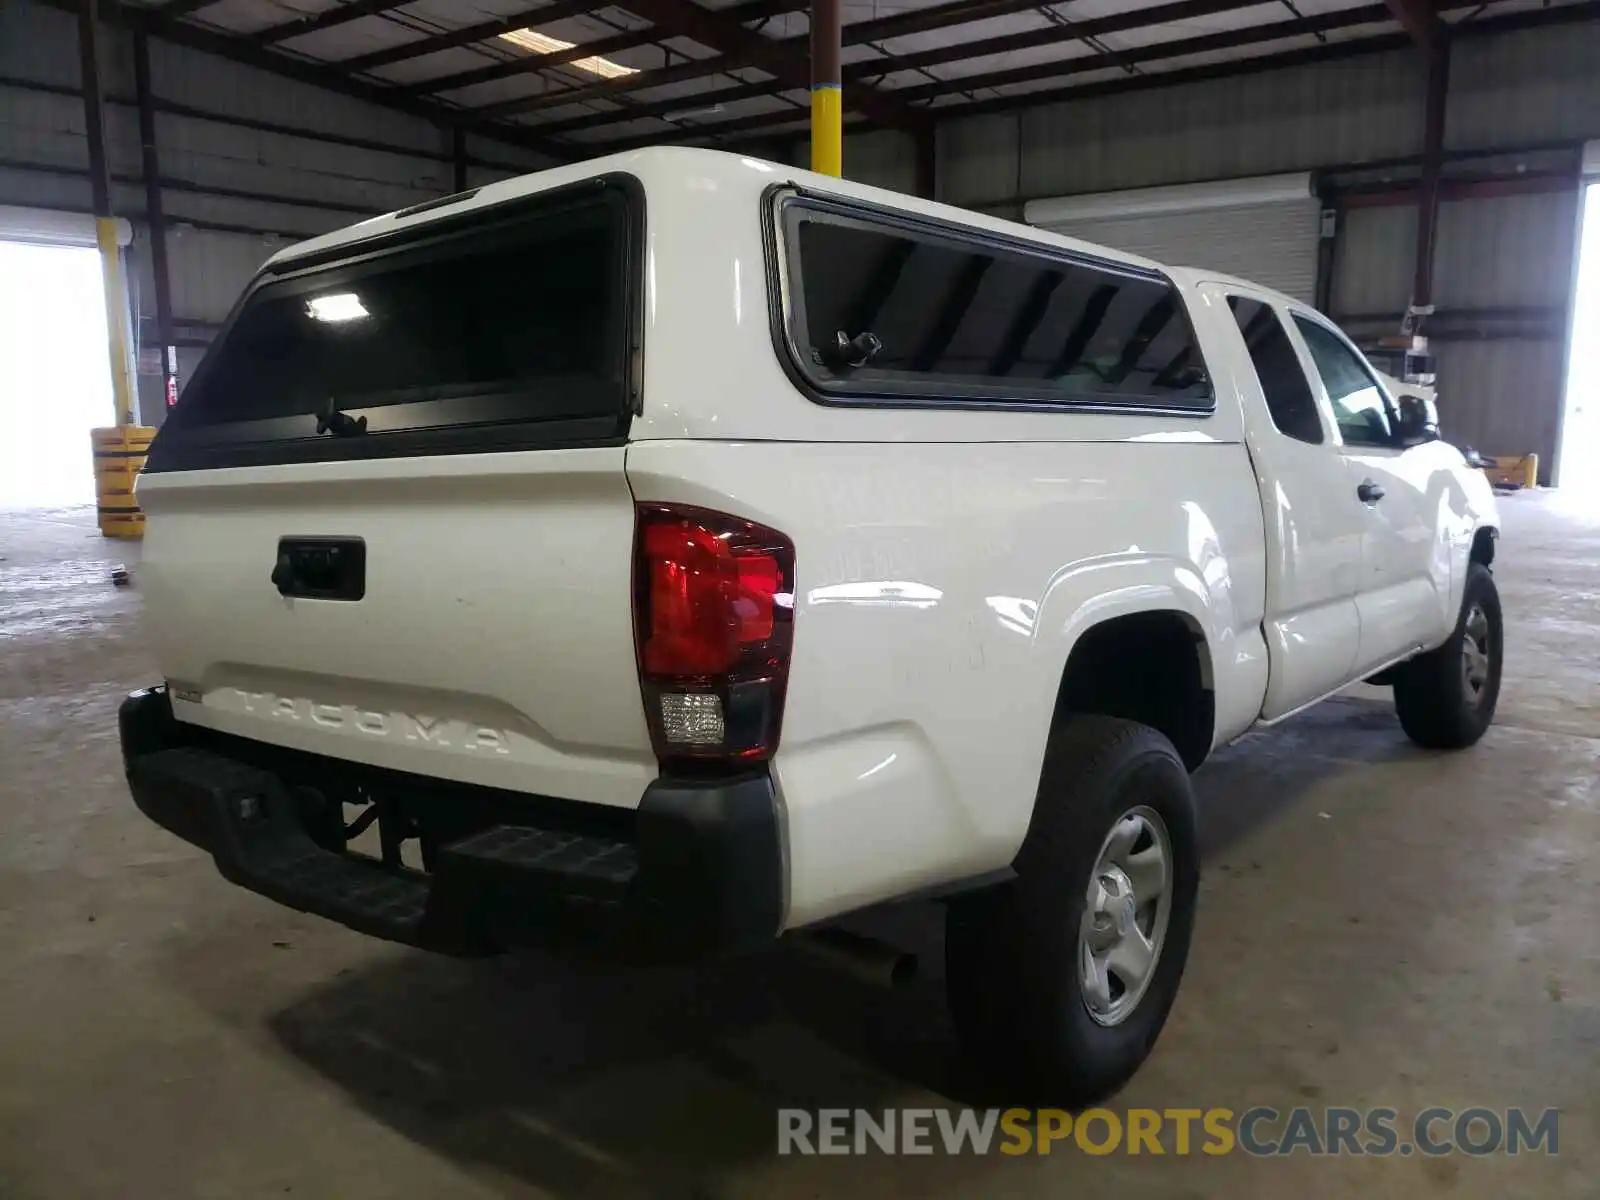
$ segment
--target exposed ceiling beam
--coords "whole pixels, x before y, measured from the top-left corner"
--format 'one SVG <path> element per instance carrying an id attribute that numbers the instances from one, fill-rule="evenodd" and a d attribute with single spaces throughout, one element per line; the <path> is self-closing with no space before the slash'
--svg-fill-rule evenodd
<path id="1" fill-rule="evenodd" d="M 626 109 L 589 113 L 582 116 L 531 126 L 547 136 L 558 136 L 569 132 L 599 128 L 620 122 L 649 118 L 667 118 L 674 114 L 701 112 L 721 106 L 757 98 L 778 96 L 784 90 L 769 79 L 758 82 L 679 97 L 674 99 L 633 106 Z M 770 119 L 780 119 L 784 114 L 776 111 L 764 114 Z M 808 109 L 796 106 L 793 112 L 805 116 Z"/>
<path id="2" fill-rule="evenodd" d="M 919 69 L 947 63 L 1077 41 L 1167 24 L 1197 20 L 1259 5 L 1260 0 L 1174 0 L 1176 1 L 1061 25 L 940 47 L 921 52 L 898 55 L 891 59 L 863 60 L 845 67 L 845 79 L 864 78 L 907 69 Z M 1113 50 L 1108 56 L 1102 53 L 1100 65 L 1107 65 L 1106 58 L 1118 63 L 1122 52 Z"/>
<path id="3" fill-rule="evenodd" d="M 159 10 L 162 15 L 175 19 L 182 17 L 219 2 L 219 0 L 168 0 L 168 3 L 159 6 Z"/>
<path id="4" fill-rule="evenodd" d="M 443 93 L 526 74 L 537 74 L 589 57 L 604 57 L 651 43 L 666 36 L 652 27 L 645 30 L 627 30 L 587 43 L 576 44 L 567 49 L 543 53 L 526 52 L 518 58 L 491 61 L 480 67 L 405 85 L 405 91 L 415 94 Z M 511 45 L 506 44 L 507 52 L 516 52 Z"/>
<path id="5" fill-rule="evenodd" d="M 705 8 L 691 0 L 621 0 L 626 9 L 651 22 L 666 36 L 687 38 L 725 55 L 752 56 L 771 65 L 766 67 L 787 87 L 809 87 L 810 77 L 807 61 L 775 53 L 782 44 L 747 28 L 736 18 L 717 10 Z M 860 85 L 845 88 L 845 103 L 881 126 L 913 131 L 928 125 L 927 116 L 909 109 L 898 100 Z"/>
<path id="6" fill-rule="evenodd" d="M 938 107 L 930 111 L 941 120 L 955 120 L 1052 104 L 1199 82 L 1233 78 L 1403 49 L 1413 45 L 1406 34 L 1397 32 L 1202 65 Z M 781 113 L 769 113 L 662 134 L 600 143 L 579 143 L 592 155 L 612 153 L 647 145 L 705 141 L 742 148 L 776 137 L 791 137 L 804 131 L 803 124 L 793 128 L 805 115 L 798 112 L 794 118 Z M 1513 30 L 1600 20 L 1600 0 L 1584 0 L 1580 3 L 1482 18 L 1452 27 L 1454 38 L 1474 38 Z M 1445 0 L 1440 10 L 1476 7 L 1474 0 Z"/>
<path id="7" fill-rule="evenodd" d="M 489 121 L 472 112 L 400 95 L 391 90 L 349 77 L 337 68 L 253 45 L 247 41 L 186 22 L 175 21 L 154 9 L 109 5 L 100 12 L 100 20 L 161 40 L 395 111 L 441 126 L 457 127 L 482 136 L 542 153 L 562 162 L 571 159 L 570 149 L 552 143 L 529 128 Z M 38 0 L 42 5 L 70 13 L 77 13 L 77 0 Z"/>
<path id="8" fill-rule="evenodd" d="M 702 141 L 720 144 L 731 136 L 744 134 L 783 137 L 806 133 L 809 120 L 808 109 L 795 107 L 785 111 L 774 111 L 713 123 L 698 125 L 684 124 L 674 131 L 633 137 L 617 140 L 576 143 L 584 148 L 592 156 L 635 149 L 653 145 L 665 145 Z M 845 124 L 847 129 L 862 128 L 865 123 L 846 114 Z"/>
<path id="9" fill-rule="evenodd" d="M 1571 191 L 1578 178 L 1573 171 L 1548 171 L 1514 176 L 1477 175 L 1442 180 L 1437 198 L 1442 201 L 1451 201 Z M 1410 206 L 1417 204 L 1418 188 L 1414 185 L 1396 187 L 1390 184 L 1376 184 L 1336 191 L 1332 196 L 1341 209 Z M 1549 308 L 1551 316 L 1564 316 L 1564 307 L 1557 305 Z"/>
<path id="10" fill-rule="evenodd" d="M 592 56 L 604 57 L 664 40 L 671 36 L 653 26 L 642 30 L 625 30 L 607 37 L 574 46 L 567 50 L 525 56 L 450 75 L 432 78 L 408 85 L 407 90 L 422 93 L 435 93 L 458 89 L 530 72 L 538 72 Z M 745 0 L 720 11 L 743 23 L 806 9 L 811 0 Z"/>
<path id="11" fill-rule="evenodd" d="M 930 110 L 944 121 L 1043 105 L 1249 75 L 1389 50 L 1409 47 L 1407 36 L 1398 33 L 1321 45 L 1284 53 L 1271 53 L 1195 67 L 1118 78 L 1013 96 L 945 106 Z M 675 133 L 599 143 L 580 143 L 592 156 L 629 150 L 646 146 L 700 141 L 740 147 L 775 137 L 789 137 L 804 133 L 804 113 L 797 111 L 794 119 L 771 113 L 681 130 Z M 847 132 L 860 127 L 860 122 L 847 122 Z"/>
<path id="12" fill-rule="evenodd" d="M 396 142 L 333 133 L 304 126 L 222 113 L 153 96 L 150 103 L 156 112 L 215 124 L 224 127 L 245 129 L 317 142 L 449 164 L 455 157 L 449 153 L 418 148 Z M 79 98 L 82 94 L 76 86 L 52 84 L 0 74 L 0 87 L 19 91 L 73 98 Z M 526 166 L 499 159 L 471 155 L 468 164 L 514 174 L 526 172 Z M 108 91 L 103 102 L 112 107 L 135 108 L 137 101 L 131 96 Z"/>
<path id="13" fill-rule="evenodd" d="M 1433 0 L 1386 0 L 1386 5 L 1393 16 L 1417 45 L 1426 48 L 1430 46 L 1437 31 L 1438 19 Z"/>
<path id="14" fill-rule="evenodd" d="M 1109 58 L 1093 55 L 976 75 L 960 76 L 934 83 L 899 89 L 889 93 L 909 102 L 927 101 L 952 92 L 967 92 L 1052 79 L 1056 77 L 1102 70 L 1116 66 L 1135 66 L 1198 54 L 1232 50 L 1321 31 L 1325 32 L 1385 21 L 1388 15 L 1386 4 L 1378 3 L 1309 16 L 1151 44 L 1118 51 Z M 1464 7 L 1479 0 L 1443 0 L 1446 5 Z"/>
<path id="15" fill-rule="evenodd" d="M 609 99 L 631 92 L 753 67 L 777 73 L 771 64 L 806 64 L 809 53 L 809 34 L 767 42 L 748 53 L 730 53 L 572 89 L 491 108 L 487 111 L 524 112 L 559 104 Z M 842 44 L 854 45 L 911 35 L 1036 9 L 1040 0 L 958 0 L 929 8 L 843 26 Z"/>
<path id="16" fill-rule="evenodd" d="M 617 78 L 560 89 L 485 106 L 478 111 L 490 114 L 533 112 L 546 108 L 593 101 L 622 102 L 622 98 L 632 92 L 670 85 L 721 73 L 756 67 L 771 74 L 774 65 L 785 57 L 781 49 L 785 42 L 773 41 L 770 49 L 755 55 L 724 55 L 682 62 L 666 67 Z M 675 36 L 657 31 L 659 37 Z M 768 90 L 772 90 L 772 80 L 767 80 Z M 752 63 L 751 57 L 761 60 Z"/>
<path id="17" fill-rule="evenodd" d="M 845 81 L 862 80 L 892 72 L 919 69 L 959 60 L 1009 53 L 1060 43 L 1103 36 L 1171 22 L 1186 21 L 1258 5 L 1261 0 L 1177 0 L 1173 2 L 1074 23 L 1069 26 L 1053 26 L 976 41 L 962 42 L 925 51 L 849 63 L 842 68 Z M 600 126 L 621 119 L 664 116 L 718 104 L 729 104 L 773 93 L 771 81 L 763 81 L 630 108 L 625 117 L 614 112 L 596 113 L 538 126 L 541 132 L 552 135 Z M 1102 57 L 1097 66 L 1108 65 Z"/>
<path id="18" fill-rule="evenodd" d="M 1057 101 L 1112 94 L 1212 78 L 1225 78 L 1406 48 L 1410 36 L 1396 33 L 1340 41 L 1325 45 L 1232 61 L 1066 88 L 1000 97 L 975 103 L 936 108 L 942 119 L 1009 111 Z M 1514 12 L 1481 18 L 1453 26 L 1453 38 L 1477 38 L 1514 30 L 1600 20 L 1600 0 L 1583 0 L 1579 3 L 1550 8 Z M 1437 7 L 1441 11 L 1476 8 L 1481 0 L 1441 0 Z"/>
<path id="19" fill-rule="evenodd" d="M 349 23 L 363 18 L 382 14 L 411 2 L 411 0 L 354 0 L 322 11 L 268 27 L 246 36 L 257 45 L 270 45 L 296 37 Z"/>
<path id="20" fill-rule="evenodd" d="M 527 27 L 534 23 L 547 24 L 585 14 L 603 6 L 605 0 L 558 0 L 538 8 L 519 10 L 508 15 L 402 43 L 396 46 L 340 60 L 335 65 L 348 72 L 365 72 L 441 51 L 493 39 L 503 34 Z"/>

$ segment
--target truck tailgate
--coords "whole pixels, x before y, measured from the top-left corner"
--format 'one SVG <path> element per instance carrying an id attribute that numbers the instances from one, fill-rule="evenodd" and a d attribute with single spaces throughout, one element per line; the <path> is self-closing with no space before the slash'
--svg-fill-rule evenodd
<path id="1" fill-rule="evenodd" d="M 150 516 L 140 575 L 155 651 L 180 720 L 292 748 L 442 778 L 612 805 L 635 806 L 656 768 L 641 707 L 631 618 L 630 571 L 634 513 L 624 469 L 625 447 L 619 445 L 504 453 L 302 463 L 144 475 L 138 500 Z M 365 558 L 360 601 L 282 595 L 271 578 L 285 539 L 360 539 Z"/>

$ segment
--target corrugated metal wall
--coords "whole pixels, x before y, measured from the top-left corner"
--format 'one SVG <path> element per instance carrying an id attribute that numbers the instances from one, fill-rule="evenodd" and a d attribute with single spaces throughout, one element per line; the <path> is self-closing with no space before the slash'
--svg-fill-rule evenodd
<path id="1" fill-rule="evenodd" d="M 1408 119 L 1421 103 L 1422 76 L 1405 54 L 1381 54 L 1278 73 L 1219 80 L 1052 105 L 1026 112 L 1022 122 L 1022 190 L 1026 197 L 1104 191 L 1222 177 L 1269 174 L 1353 159 L 1412 154 L 1420 148 L 1421 122 Z M 976 202 L 998 197 L 993 192 L 969 197 Z"/>
<path id="2" fill-rule="evenodd" d="M 163 112 L 156 116 L 163 179 L 174 315 L 180 342 L 202 342 L 227 314 L 241 289 L 264 259 L 292 241 L 447 193 L 454 185 L 450 135 L 427 122 L 154 40 L 150 49 L 152 91 L 161 100 L 231 117 L 392 146 L 392 150 L 342 144 Z M 63 90 L 63 95 L 0 83 L 0 203 L 88 211 L 91 203 L 82 104 L 77 94 L 79 71 L 74 17 L 58 10 L 0 0 L 0 76 Z M 109 103 L 106 109 L 108 152 L 113 172 L 134 181 L 142 174 L 136 112 L 130 103 Z M 508 166 L 469 168 L 468 184 L 478 185 L 547 163 L 532 151 L 469 137 L 468 155 Z M 132 41 L 122 31 L 103 26 L 102 50 L 108 100 L 132 101 Z M 135 240 L 129 250 L 130 288 L 153 344 L 153 299 L 146 229 L 135 216 Z M 115 184 L 113 205 L 120 214 L 141 214 L 146 206 L 142 184 Z M 140 390 L 147 416 L 158 415 L 159 380 L 141 375 Z M 202 349 L 180 346 L 180 376 L 186 378 Z M 252 193 L 252 198 L 212 194 L 207 189 Z"/>
<path id="3" fill-rule="evenodd" d="M 948 121 L 940 130 L 940 198 L 964 206 L 1000 210 L 1032 198 L 1332 167 L 1415 154 L 1421 150 L 1425 72 L 1420 54 L 1398 50 L 1283 70 L 1052 104 L 1019 112 Z M 1564 139 L 1577 142 L 1600 135 L 1600 22 L 1583 22 L 1457 40 L 1453 51 L 1446 139 L 1449 149 L 1513 147 Z"/>
<path id="4" fill-rule="evenodd" d="M 885 130 L 850 134 L 844 141 L 843 153 L 847 177 L 863 183 L 909 194 L 916 192 L 915 142 L 908 134 Z M 809 161 L 809 142 L 803 147 L 804 161 Z"/>
<path id="5" fill-rule="evenodd" d="M 1343 166 L 1416 154 L 1421 142 L 1424 72 L 1419 54 L 1398 50 L 1280 71 L 1093 98 L 944 123 L 938 134 L 939 194 L 942 200 L 1016 218 L 1027 198 Z M 174 303 L 182 334 L 198 340 L 221 318 L 256 264 L 287 240 L 441 194 L 454 186 L 447 136 L 426 122 L 154 41 L 151 68 L 158 97 L 243 119 L 300 125 L 328 135 L 387 143 L 395 149 L 358 148 L 167 114 L 158 116 L 164 176 L 199 190 L 168 188 Z M 1600 22 L 1583 22 L 1456 41 L 1446 142 L 1454 150 L 1510 148 L 1600 136 Z M 1565 307 L 1572 251 L 1573 197 L 1555 194 L 1451 202 L 1442 206 L 1434 297 L 1441 308 Z M 1544 335 L 1438 347 L 1452 421 L 1491 450 L 1552 449 L 1560 389 L 1560 339 Z M 76 96 L 0 85 L 0 202 L 88 210 L 81 106 Z M 1399 314 L 1410 294 L 1415 218 L 1410 207 L 1352 209 L 1343 216 L 1330 304 L 1337 314 Z M 73 19 L 57 10 L 0 0 L 0 75 L 72 91 L 78 72 Z M 908 193 L 915 187 L 915 148 L 905 134 L 871 131 L 846 138 L 846 172 L 854 178 Z M 131 179 L 140 173 L 132 108 L 114 103 L 108 110 L 114 167 Z M 131 52 L 126 35 L 110 31 L 105 40 L 112 98 L 131 98 Z M 469 154 L 533 170 L 543 164 L 536 154 L 471 138 Z M 138 297 L 150 308 L 144 231 L 138 228 L 131 254 Z M 143 210 L 142 189 L 125 183 L 114 188 L 119 212 Z M 473 166 L 468 184 L 477 185 L 512 172 Z M 250 191 L 276 200 L 205 194 L 217 189 Z"/>
<path id="6" fill-rule="evenodd" d="M 1570 294 L 1579 193 L 1576 186 L 1569 192 L 1463 201 L 1441 206 L 1433 301 L 1442 309 L 1495 309 L 1522 306 L 1564 311 Z M 1539 453 L 1542 480 L 1550 480 L 1559 427 L 1565 353 L 1563 339 L 1554 336 L 1533 340 L 1442 341 L 1435 346 L 1442 422 L 1450 437 L 1493 454 Z"/>
<path id="7" fill-rule="evenodd" d="M 1357 208 L 1343 214 L 1337 244 L 1331 299 L 1332 310 L 1340 314 L 1400 313 L 1405 310 L 1412 287 L 1417 216 L 1414 205 L 1394 207 Z"/>
<path id="8" fill-rule="evenodd" d="M 893 130 L 862 130 L 845 133 L 842 154 L 845 177 L 851 180 L 907 194 L 916 194 L 915 142 L 911 135 Z M 810 142 L 808 137 L 788 138 L 763 154 L 805 169 L 810 167 Z"/>
<path id="9" fill-rule="evenodd" d="M 1546 338 L 1535 340 L 1453 341 L 1436 346 L 1441 422 L 1450 440 L 1498 455 L 1540 453 L 1542 479 L 1547 482 L 1559 423 L 1557 402 L 1563 385 L 1564 347 L 1559 339 Z"/>
<path id="10" fill-rule="evenodd" d="M 1569 292 L 1577 205 L 1577 185 L 1569 191 L 1550 194 L 1519 195 L 1444 203 L 1440 209 L 1434 279 L 1434 303 L 1440 307 L 1469 308 L 1565 304 Z"/>
<path id="11" fill-rule="evenodd" d="M 1492 38 L 1459 40 L 1453 48 L 1446 139 L 1454 147 L 1512 146 L 1555 139 L 1587 140 L 1600 136 L 1600 29 L 1594 21 L 1501 34 Z"/>
<path id="12" fill-rule="evenodd" d="M 949 122 L 938 129 L 938 188 L 941 201 L 958 205 L 985 208 L 1001 216 L 1020 220 L 1023 202 L 1031 196 L 1023 187 L 1023 171 L 1032 154 L 1024 150 L 1022 113 L 1007 113 Z M 1083 188 L 1071 190 L 1091 191 L 1096 189 Z"/>
<path id="13" fill-rule="evenodd" d="M 1341 168 L 1417 155 L 1421 148 L 1426 69 L 1419 53 L 1397 50 L 1306 67 L 1073 101 L 947 123 L 940 131 L 940 199 L 1015 218 L 1027 199 L 1291 171 Z M 1553 452 L 1562 387 L 1562 324 L 1571 276 L 1576 183 L 1560 192 L 1453 201 L 1441 205 L 1433 298 L 1440 311 L 1551 310 L 1534 337 L 1494 335 L 1487 340 L 1435 342 L 1446 423 L 1453 434 L 1492 453 Z M 1452 151 L 1528 148 L 1600 137 L 1600 22 L 1587 21 L 1456 40 L 1453 50 L 1445 146 Z M 1415 257 L 1415 206 L 1351 208 L 1342 217 L 1329 302 L 1336 316 L 1403 313 L 1410 299 Z M 1381 170 L 1367 182 L 1384 184 Z"/>

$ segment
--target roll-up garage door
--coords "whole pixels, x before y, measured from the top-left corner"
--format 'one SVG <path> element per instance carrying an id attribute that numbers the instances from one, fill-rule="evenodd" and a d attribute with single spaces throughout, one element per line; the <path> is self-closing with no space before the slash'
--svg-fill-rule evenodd
<path id="1" fill-rule="evenodd" d="M 0 240 L 38 244 L 91 247 L 97 245 L 95 220 L 91 215 L 0 205 Z M 126 219 L 116 219 L 117 243 L 125 247 L 132 241 L 132 228 Z"/>
<path id="2" fill-rule="evenodd" d="M 1155 259 L 1167 264 L 1208 268 L 1270 287 L 1309 303 L 1314 301 L 1320 210 L 1308 173 L 1211 183 L 1083 195 L 1032 201 L 1025 206 L 1025 221 L 1051 231 Z"/>

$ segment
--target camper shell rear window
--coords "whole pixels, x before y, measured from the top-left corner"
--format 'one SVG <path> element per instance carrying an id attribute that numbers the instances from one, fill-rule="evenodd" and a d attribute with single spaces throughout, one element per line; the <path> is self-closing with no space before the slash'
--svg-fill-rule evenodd
<path id="1" fill-rule="evenodd" d="M 155 442 L 147 469 L 159 470 L 613 443 L 625 439 L 633 403 L 643 192 L 630 176 L 607 176 L 562 189 L 434 220 L 284 264 L 259 276 L 216 338 Z"/>

